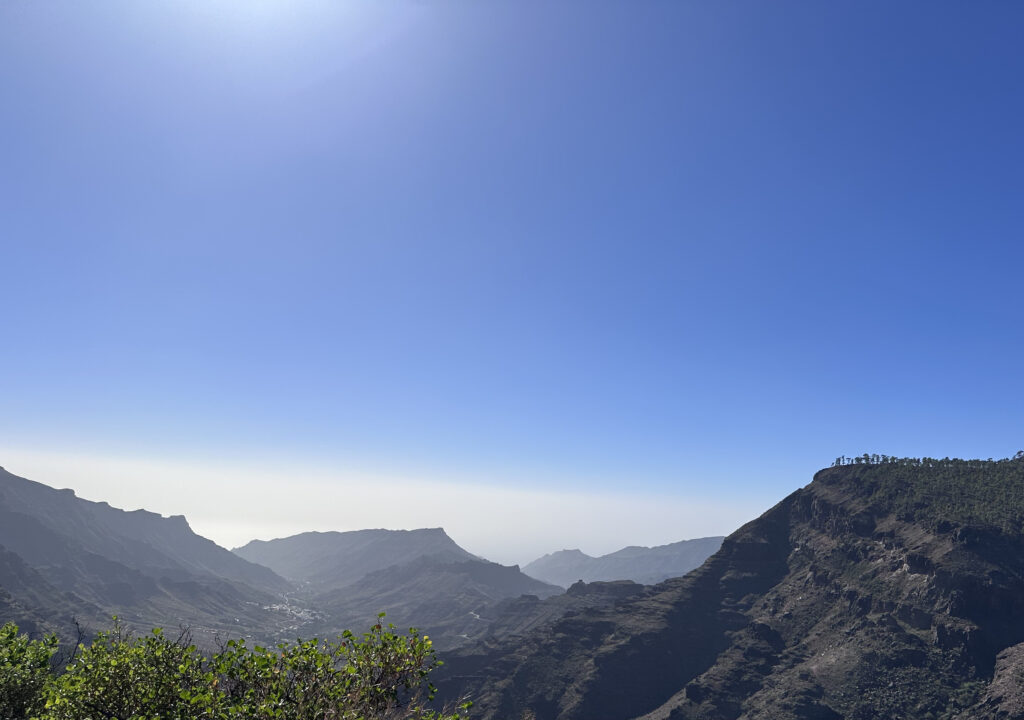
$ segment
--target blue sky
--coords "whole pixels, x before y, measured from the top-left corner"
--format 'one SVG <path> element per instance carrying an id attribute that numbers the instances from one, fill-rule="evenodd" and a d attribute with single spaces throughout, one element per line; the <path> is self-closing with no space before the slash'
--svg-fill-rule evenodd
<path id="1" fill-rule="evenodd" d="M 517 561 L 566 545 L 597 552 L 729 530 L 793 490 L 841 453 L 1005 457 L 1024 447 L 1021 302 L 1024 157 L 1024 55 L 1018 46 L 1024 11 L 1018 3 L 731 2 L 311 2 L 179 1 L 0 5 L 0 333 L 0 463 L 15 472 L 124 504 L 189 515 L 195 527 L 225 544 L 293 529 L 405 524 L 459 526 L 468 549 Z M 259 508 L 284 507 L 280 487 L 290 487 L 305 503 L 336 506 L 365 496 L 362 510 L 293 516 L 271 529 Z M 612 520 L 630 500 L 701 511 L 635 525 Z M 612 513 L 555 530 L 558 508 L 591 501 Z M 212 510 L 201 496 L 218 478 L 249 504 Z M 298 478 L 319 479 L 303 496 Z M 421 508 L 398 517 L 395 504 Z"/>

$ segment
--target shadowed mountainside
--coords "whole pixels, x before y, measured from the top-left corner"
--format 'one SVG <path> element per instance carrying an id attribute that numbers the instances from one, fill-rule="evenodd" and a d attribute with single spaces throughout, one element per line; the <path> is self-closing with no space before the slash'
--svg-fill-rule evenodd
<path id="1" fill-rule="evenodd" d="M 373 530 L 303 534 L 278 540 L 252 542 L 232 553 L 193 533 L 182 516 L 166 518 L 143 510 L 128 512 L 76 497 L 72 490 L 59 490 L 0 471 L 0 614 L 33 634 L 55 629 L 65 638 L 74 637 L 74 619 L 91 629 L 107 627 L 113 614 L 135 629 L 188 625 L 201 643 L 209 644 L 215 638 L 248 635 L 265 642 L 298 636 L 330 637 L 345 629 L 362 627 L 382 610 L 399 626 L 417 626 L 430 634 L 442 650 L 483 638 L 490 646 L 508 634 L 521 634 L 587 609 L 610 607 L 645 590 L 633 582 L 577 583 L 567 591 L 523 574 L 517 566 L 503 566 L 483 560 L 462 549 L 440 528 L 405 531 Z"/>
<path id="2" fill-rule="evenodd" d="M 250 636 L 265 643 L 296 636 L 333 636 L 346 629 L 363 627 L 384 610 L 392 623 L 417 626 L 432 634 L 437 647 L 448 648 L 488 634 L 492 607 L 525 594 L 542 598 L 562 590 L 525 575 L 517 568 L 488 563 L 461 548 L 439 528 L 404 531 L 370 530 L 341 533 L 312 533 L 266 542 L 255 541 L 233 553 L 192 532 L 183 516 L 166 518 L 146 510 L 126 511 L 76 497 L 72 490 L 58 490 L 0 470 L 0 619 L 15 621 L 28 632 L 58 631 L 63 638 L 74 637 L 76 620 L 88 629 L 106 628 L 115 613 L 130 628 L 189 626 L 199 643 L 210 644 L 218 637 Z M 278 568 L 286 578 L 242 555 Z"/>
<path id="3" fill-rule="evenodd" d="M 532 577 L 567 588 L 579 580 L 586 582 L 628 580 L 642 584 L 655 584 L 671 577 L 681 576 L 698 567 L 711 555 L 719 549 L 724 538 L 718 536 L 681 541 L 661 546 L 650 547 L 630 546 L 602 556 L 594 557 L 585 554 L 578 550 L 564 550 L 545 555 L 523 567 L 523 572 Z"/>
<path id="4" fill-rule="evenodd" d="M 0 470 L 0 545 L 6 549 L 0 556 L 0 584 L 11 605 L 23 608 L 21 612 L 11 611 L 11 618 L 19 616 L 39 627 L 67 628 L 73 616 L 89 626 L 104 627 L 115 613 L 128 623 L 140 627 L 189 625 L 199 637 L 221 633 L 260 632 L 285 628 L 287 619 L 264 608 L 277 602 L 291 584 L 268 569 L 244 560 L 191 531 L 183 516 L 166 518 L 143 510 L 128 512 L 76 497 L 72 490 L 57 490 Z"/>
<path id="5" fill-rule="evenodd" d="M 491 633 L 490 620 L 496 613 L 496 607 L 504 601 L 525 596 L 537 598 L 563 593 L 561 589 L 526 576 L 516 568 L 478 560 L 444 562 L 431 557 L 423 557 L 405 564 L 388 567 L 364 576 L 357 584 L 348 586 L 340 592 L 329 591 L 312 596 L 310 603 L 329 616 L 332 627 L 357 626 L 378 611 L 386 611 L 388 620 L 400 627 L 416 626 L 428 631 L 438 649 L 447 649 Z"/>
<path id="6" fill-rule="evenodd" d="M 500 602 L 526 594 L 540 598 L 560 593 L 562 589 L 522 574 L 517 566 L 503 566 L 478 558 L 457 545 L 441 528 L 406 530 L 375 529 L 346 532 L 307 533 L 270 541 L 254 541 L 233 551 L 241 556 L 264 564 L 300 584 L 297 598 L 307 607 L 316 609 L 312 618 L 301 630 L 307 634 L 329 635 L 348 627 L 357 627 L 384 610 L 389 621 L 401 626 L 415 625 L 430 634 L 438 648 L 449 648 L 486 635 L 490 631 L 486 618 L 493 615 L 492 608 Z"/>
<path id="7" fill-rule="evenodd" d="M 523 636 L 450 654 L 438 683 L 444 697 L 472 694 L 477 718 L 517 717 L 528 708 L 541 720 L 714 719 L 846 720 L 1022 717 L 1024 655 L 1024 458 L 1003 461 L 901 460 L 837 466 L 819 472 L 812 482 L 727 538 L 718 552 L 689 576 L 669 580 L 611 608 L 583 611 Z"/>
<path id="8" fill-rule="evenodd" d="M 441 528 L 410 530 L 369 529 L 345 532 L 307 532 L 285 538 L 267 541 L 255 540 L 232 551 L 239 557 L 272 569 L 281 576 L 297 582 L 308 583 L 318 589 L 340 588 L 357 582 L 368 574 L 389 566 L 405 564 L 424 557 L 447 561 L 480 560 L 454 542 Z"/>
<path id="9" fill-rule="evenodd" d="M 13 622 L 24 632 L 36 636 L 52 632 L 70 640 L 76 637 L 75 618 L 86 622 L 103 618 L 103 611 L 98 607 L 84 601 L 72 593 L 61 592 L 54 587 L 17 555 L 0 546 L 0 623 Z"/>

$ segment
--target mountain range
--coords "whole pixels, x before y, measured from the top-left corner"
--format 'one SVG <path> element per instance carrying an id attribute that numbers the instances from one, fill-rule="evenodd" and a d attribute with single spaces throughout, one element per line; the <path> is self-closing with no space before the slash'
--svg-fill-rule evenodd
<path id="1" fill-rule="evenodd" d="M 441 561 L 469 561 L 481 559 L 460 547 L 440 528 L 400 530 L 371 529 L 345 532 L 309 532 L 270 541 L 255 540 L 232 551 L 240 557 L 267 567 L 292 581 L 308 584 L 318 589 L 335 589 L 353 584 L 366 575 L 380 569 L 384 565 L 402 565 L 426 556 Z"/>
<path id="2" fill-rule="evenodd" d="M 526 595 L 545 597 L 561 593 L 563 589 L 524 575 L 517 566 L 504 566 L 481 559 L 458 546 L 441 528 L 404 531 L 374 529 L 345 532 L 311 532 L 272 541 L 254 541 L 233 551 L 241 557 L 264 565 L 296 583 L 295 600 L 316 610 L 303 632 L 321 635 L 340 627 L 357 627 L 380 611 L 387 611 L 388 620 L 400 626 L 417 625 L 428 629 L 438 648 L 450 647 L 487 634 L 488 623 L 482 620 L 500 600 Z"/>
<path id="3" fill-rule="evenodd" d="M 113 611 L 134 627 L 185 624 L 207 640 L 242 635 L 269 639 L 330 634 L 364 625 L 383 609 L 400 625 L 417 625 L 436 638 L 446 664 L 435 678 L 441 701 L 472 698 L 474 720 L 532 715 L 538 720 L 869 720 L 995 720 L 1024 716 L 1024 453 L 999 461 L 868 457 L 838 463 L 734 533 L 697 570 L 649 586 L 627 580 L 574 582 L 567 591 L 465 552 L 440 529 L 312 533 L 226 550 L 192 532 L 183 518 L 119 510 L 0 471 L 0 620 L 14 620 L 32 633 L 73 630 L 72 617 L 92 628 L 106 626 Z"/>
<path id="4" fill-rule="evenodd" d="M 493 564 L 462 549 L 440 528 L 413 530 L 370 530 L 304 534 L 277 540 L 252 542 L 231 552 L 194 533 L 183 516 L 164 517 L 144 510 L 127 511 L 77 497 L 72 490 L 58 490 L 0 469 L 0 622 L 13 621 L 30 633 L 53 631 L 73 639 L 81 626 L 87 631 L 108 627 L 113 614 L 133 629 L 187 626 L 199 643 L 210 644 L 227 637 L 249 636 L 265 643 L 298 636 L 332 637 L 345 629 L 360 629 L 386 610 L 388 620 L 407 627 L 413 624 L 432 634 L 435 646 L 443 649 L 493 635 L 491 619 L 501 614 L 505 601 L 525 596 L 537 601 L 563 592 L 561 588 L 524 575 L 518 567 Z M 522 625 L 522 608 L 510 615 L 510 625 Z"/>
<path id="5" fill-rule="evenodd" d="M 166 517 L 142 510 L 128 512 L 76 497 L 72 490 L 58 490 L 14 475 L 0 468 L 0 583 L 12 608 L 11 617 L 20 616 L 38 626 L 66 630 L 74 619 L 91 627 L 108 625 L 112 614 L 118 614 L 125 622 L 140 626 L 188 625 L 196 635 L 211 637 L 244 629 L 259 629 L 272 635 L 288 626 L 283 614 L 268 610 L 291 584 L 268 568 L 247 561 L 195 534 L 182 516 Z"/>
<path id="6" fill-rule="evenodd" d="M 540 720 L 758 720 L 872 720 L 876 718 L 986 720 L 1024 717 L 1024 485 L 1024 455 L 1000 461 L 869 458 L 819 471 L 813 481 L 725 539 L 720 549 L 694 572 L 641 590 L 610 607 L 593 608 L 562 616 L 525 632 L 449 653 L 438 684 L 443 698 L 471 697 L 479 720 L 528 714 Z"/>
<path id="7" fill-rule="evenodd" d="M 698 567 L 719 548 L 724 538 L 717 536 L 682 541 L 655 547 L 630 546 L 608 554 L 597 557 L 590 556 L 577 549 L 560 551 L 546 555 L 523 566 L 523 572 L 532 577 L 563 587 L 568 587 L 577 581 L 591 582 L 598 581 L 630 580 L 643 584 L 655 584 L 671 577 L 681 576 Z"/>

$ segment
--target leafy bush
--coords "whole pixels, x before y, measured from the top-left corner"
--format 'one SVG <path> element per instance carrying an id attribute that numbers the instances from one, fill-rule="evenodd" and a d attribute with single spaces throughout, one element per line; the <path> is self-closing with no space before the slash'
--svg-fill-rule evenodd
<path id="1" fill-rule="evenodd" d="M 19 720 L 33 716 L 42 710 L 42 692 L 50 677 L 51 660 L 57 648 L 56 636 L 50 636 L 42 640 L 34 641 L 19 633 L 16 625 L 8 623 L 0 627 L 0 718 Z"/>
<path id="2" fill-rule="evenodd" d="M 83 720 L 87 718 L 172 718 L 203 717 L 204 705 L 192 703 L 193 693 L 210 686 L 211 677 L 199 652 L 182 637 L 174 641 L 166 638 L 158 628 L 147 637 L 132 637 L 115 621 L 114 630 L 100 634 L 90 646 L 81 648 L 78 658 L 59 676 L 48 685 L 44 716 L 49 720 Z M 205 697 L 200 691 L 195 697 Z"/>
<path id="3" fill-rule="evenodd" d="M 42 720 L 81 720 L 107 718 L 122 720 L 372 720 L 462 720 L 467 704 L 454 713 L 438 713 L 425 707 L 434 692 L 426 676 L 438 664 L 429 638 L 412 629 L 405 635 L 395 633 L 393 625 L 383 625 L 383 613 L 370 631 L 359 637 L 347 631 L 333 644 L 316 640 L 282 643 L 273 648 L 259 646 L 247 647 L 244 641 L 229 640 L 216 654 L 204 656 L 184 633 L 172 641 L 158 629 L 143 637 L 133 637 L 116 622 L 112 631 L 101 633 L 60 675 L 52 676 L 48 670 L 57 639 L 31 642 L 12 625 L 5 626 L 0 640 L 0 701 L 10 704 L 0 704 L 0 718 L 38 717 Z"/>
<path id="4" fill-rule="evenodd" d="M 215 717 L 248 718 L 280 718 L 284 720 L 399 717 L 404 718 L 459 718 L 459 714 L 442 716 L 426 710 L 423 704 L 433 698 L 433 689 L 426 677 L 437 664 L 430 639 L 411 628 L 408 635 L 395 634 L 393 625 L 382 625 L 382 613 L 373 627 L 359 638 L 347 630 L 337 642 L 327 643 L 314 640 L 293 644 L 281 643 L 273 649 L 257 646 L 248 649 L 243 641 L 231 641 L 212 660 L 211 669 L 219 688 L 217 699 L 226 713 Z"/>

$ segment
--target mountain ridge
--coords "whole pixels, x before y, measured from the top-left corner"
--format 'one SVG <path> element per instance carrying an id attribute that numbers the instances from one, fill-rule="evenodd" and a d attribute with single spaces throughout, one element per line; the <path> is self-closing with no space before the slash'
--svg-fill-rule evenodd
<path id="1" fill-rule="evenodd" d="M 516 566 L 505 566 L 482 559 L 460 547 L 441 527 L 409 530 L 370 529 L 341 532 L 310 532 L 268 541 L 253 541 L 232 551 L 244 558 L 259 562 L 298 583 L 297 600 L 317 611 L 304 630 L 323 635 L 386 611 L 389 620 L 399 625 L 416 625 L 429 632 L 438 647 L 444 649 L 487 634 L 490 625 L 480 617 L 505 600 L 526 594 L 546 597 L 560 593 L 562 589 L 526 575 Z"/>
<path id="2" fill-rule="evenodd" d="M 1024 669 L 1024 549 L 1024 457 L 1001 461 L 905 460 L 839 466 L 819 471 L 811 482 L 726 538 L 719 551 L 688 576 L 670 579 L 612 607 L 585 610 L 532 632 L 450 654 L 438 683 L 443 698 L 471 695 L 480 720 L 533 712 L 539 720 L 752 720 L 769 717 L 785 720 L 841 720 L 1021 717 L 1005 714 L 1022 705 L 1021 690 L 1007 680 Z"/>
<path id="3" fill-rule="evenodd" d="M 697 567 L 720 547 L 723 537 L 715 536 L 680 541 L 660 546 L 628 546 L 607 554 L 595 557 L 588 555 L 577 549 L 559 551 L 547 554 L 527 564 L 522 571 L 533 577 L 567 588 L 577 581 L 589 582 L 602 581 L 629 580 L 643 584 L 655 584 L 671 577 L 683 575 Z"/>
<path id="4" fill-rule="evenodd" d="M 89 627 L 105 627 L 114 613 L 130 625 L 144 630 L 157 625 L 189 625 L 199 637 L 208 638 L 241 630 L 261 632 L 283 627 L 287 620 L 269 609 L 292 586 L 269 569 L 246 561 L 193 532 L 183 516 L 166 517 L 144 510 L 126 511 L 77 497 L 71 489 L 56 489 L 0 469 L 0 544 L 9 555 L 6 591 L 15 603 L 43 613 L 39 618 L 29 618 L 35 625 L 67 628 L 74 617 Z"/>
<path id="5" fill-rule="evenodd" d="M 489 562 L 459 547 L 442 528 L 313 532 L 271 541 L 254 541 L 232 552 L 194 533 L 183 515 L 166 517 L 146 510 L 123 511 L 104 502 L 81 499 L 71 489 L 58 489 L 0 470 L 0 614 L 34 632 L 57 631 L 64 637 L 74 636 L 76 620 L 89 630 L 108 626 L 112 614 L 137 631 L 180 625 L 190 627 L 199 642 L 209 644 L 218 638 L 245 635 L 267 643 L 299 635 L 329 636 L 364 625 L 385 610 L 392 621 L 417 626 L 432 634 L 438 647 L 450 647 L 489 633 L 489 608 L 523 594 L 545 598 L 562 590 L 526 575 L 516 566 L 508 567 Z M 283 571 L 287 578 L 261 563 L 245 558 L 246 553 Z"/>
<path id="6" fill-rule="evenodd" d="M 456 544 L 442 528 L 421 528 L 410 530 L 366 529 L 350 531 L 312 531 L 267 541 L 255 540 L 230 551 L 239 557 L 266 567 L 293 581 L 308 583 L 325 588 L 340 588 L 357 581 L 368 573 L 427 555 L 450 558 L 454 560 L 480 559 Z"/>

